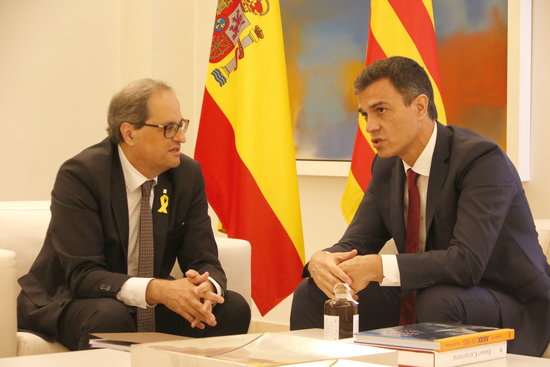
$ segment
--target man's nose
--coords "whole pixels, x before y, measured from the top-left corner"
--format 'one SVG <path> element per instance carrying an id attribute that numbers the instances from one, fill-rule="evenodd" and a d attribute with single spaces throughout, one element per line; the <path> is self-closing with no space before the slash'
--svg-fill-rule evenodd
<path id="1" fill-rule="evenodd" d="M 376 118 L 370 117 L 366 119 L 366 131 L 370 133 L 379 130 L 380 126 Z"/>
<path id="2" fill-rule="evenodd" d="M 186 134 L 187 133 L 184 133 L 183 129 L 179 129 L 176 134 L 172 139 L 177 142 L 181 143 L 185 143 L 187 141 Z"/>

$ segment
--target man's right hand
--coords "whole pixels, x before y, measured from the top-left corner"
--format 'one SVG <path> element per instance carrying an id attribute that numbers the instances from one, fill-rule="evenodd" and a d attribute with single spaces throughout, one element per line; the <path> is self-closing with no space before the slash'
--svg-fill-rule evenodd
<path id="1" fill-rule="evenodd" d="M 352 280 L 338 265 L 344 261 L 354 258 L 357 254 L 357 250 L 353 250 L 348 252 L 342 252 L 330 253 L 323 251 L 316 252 L 311 258 L 309 262 L 308 269 L 311 276 L 319 288 L 330 298 L 334 296 L 333 288 L 336 283 L 342 282 L 347 284 L 351 284 Z"/>
<path id="2" fill-rule="evenodd" d="M 146 299 L 148 304 L 163 304 L 171 310 L 179 314 L 187 320 L 192 326 L 200 329 L 204 329 L 205 325 L 215 326 L 217 323 L 211 307 L 212 302 L 219 303 L 224 303 L 224 298 L 209 290 L 211 289 L 206 285 L 211 283 L 208 281 L 200 282 L 197 286 L 197 279 L 182 278 L 174 280 L 154 279 L 149 282 L 146 292 Z M 204 273 L 201 277 L 208 278 L 208 273 Z M 205 301 L 209 304 L 205 307 Z"/>

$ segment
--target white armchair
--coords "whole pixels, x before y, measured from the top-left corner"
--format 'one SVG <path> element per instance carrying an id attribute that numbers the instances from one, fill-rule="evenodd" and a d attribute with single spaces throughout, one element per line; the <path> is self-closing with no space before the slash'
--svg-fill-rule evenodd
<path id="1" fill-rule="evenodd" d="M 16 312 L 16 298 L 20 288 L 16 280 L 27 272 L 42 246 L 50 218 L 49 201 L 0 201 L 0 300 L 0 354 L 0 358 L 9 356 L 39 354 L 67 351 L 60 343 L 50 343 L 31 333 L 17 331 Z M 241 294 L 251 306 L 251 282 L 250 265 L 251 253 L 250 244 L 244 240 L 216 237 L 219 251 L 219 257 L 228 279 L 228 288 Z M 177 274 L 179 270 L 175 269 L 173 273 Z"/>

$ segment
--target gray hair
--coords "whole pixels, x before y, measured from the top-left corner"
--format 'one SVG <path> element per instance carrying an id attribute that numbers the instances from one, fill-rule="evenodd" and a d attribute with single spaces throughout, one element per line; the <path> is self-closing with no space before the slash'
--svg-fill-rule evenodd
<path id="1" fill-rule="evenodd" d="M 123 140 L 120 131 L 120 127 L 123 122 L 128 122 L 136 124 L 143 124 L 149 117 L 148 101 L 152 95 L 161 90 L 168 90 L 172 91 L 172 88 L 165 83 L 161 81 L 145 78 L 130 83 L 112 97 L 108 110 L 108 125 L 107 130 L 109 139 L 114 143 L 118 143 Z"/>
<path id="2" fill-rule="evenodd" d="M 424 93 L 428 98 L 428 114 L 431 119 L 437 120 L 438 115 L 434 100 L 433 88 L 427 73 L 418 63 L 411 59 L 399 56 L 396 56 L 376 61 L 364 69 L 356 79 L 354 83 L 354 91 L 356 95 L 378 80 L 387 78 L 398 91 L 402 95 L 405 105 L 409 106 L 416 97 Z"/>

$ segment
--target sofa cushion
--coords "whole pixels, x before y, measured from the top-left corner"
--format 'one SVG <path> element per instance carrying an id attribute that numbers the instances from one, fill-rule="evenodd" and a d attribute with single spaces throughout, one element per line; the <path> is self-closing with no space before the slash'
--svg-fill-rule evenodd
<path id="1" fill-rule="evenodd" d="M 50 219 L 50 201 L 2 201 L 0 204 L 0 248 L 8 249 L 16 252 L 17 256 L 16 277 L 18 278 L 27 273 L 42 246 Z"/>

